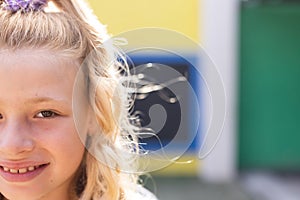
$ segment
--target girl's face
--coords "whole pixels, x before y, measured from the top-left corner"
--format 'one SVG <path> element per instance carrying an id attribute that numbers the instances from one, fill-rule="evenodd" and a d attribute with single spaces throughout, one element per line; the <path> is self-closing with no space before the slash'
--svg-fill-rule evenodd
<path id="1" fill-rule="evenodd" d="M 57 56 L 48 51 L 28 50 L 20 50 L 17 52 L 0 52 L 0 162 L 0 193 L 4 195 L 7 199 L 18 200 L 57 199 L 62 200 L 69 199 L 69 189 L 75 173 L 81 163 L 84 153 L 84 147 L 75 127 L 72 109 L 72 92 L 77 70 L 75 63 Z M 88 121 L 85 115 L 86 109 L 82 108 L 81 131 L 86 134 L 88 130 Z"/>

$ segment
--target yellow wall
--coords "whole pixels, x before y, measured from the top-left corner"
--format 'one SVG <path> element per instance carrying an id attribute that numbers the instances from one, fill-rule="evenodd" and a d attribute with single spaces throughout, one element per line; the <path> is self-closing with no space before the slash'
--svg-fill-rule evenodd
<path id="1" fill-rule="evenodd" d="M 170 29 L 181 33 L 189 37 L 198 43 L 200 41 L 199 34 L 199 19 L 198 15 L 199 5 L 198 6 L 199 0 L 124 0 L 89 0 L 90 4 L 103 24 L 107 25 L 108 31 L 114 35 L 122 32 L 144 27 L 158 27 Z"/>

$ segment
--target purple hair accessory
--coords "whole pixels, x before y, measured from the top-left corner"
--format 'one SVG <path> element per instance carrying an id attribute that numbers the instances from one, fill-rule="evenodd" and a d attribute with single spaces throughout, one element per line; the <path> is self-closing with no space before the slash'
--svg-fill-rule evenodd
<path id="1" fill-rule="evenodd" d="M 3 7 L 7 10 L 11 10 L 12 12 L 16 12 L 20 10 L 27 12 L 30 11 L 35 11 L 40 10 L 47 4 L 48 0 L 4 0 L 5 6 Z"/>

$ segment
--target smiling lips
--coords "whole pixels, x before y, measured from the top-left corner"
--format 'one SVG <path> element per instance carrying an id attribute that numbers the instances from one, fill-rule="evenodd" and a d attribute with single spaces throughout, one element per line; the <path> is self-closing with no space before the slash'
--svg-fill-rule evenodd
<path id="1" fill-rule="evenodd" d="M 4 171 L 7 172 L 14 174 L 23 174 L 27 172 L 31 172 L 35 170 L 41 166 L 42 165 L 39 165 L 35 166 L 30 166 L 25 168 L 15 169 L 11 169 L 7 167 L 1 166 Z"/>
<path id="2" fill-rule="evenodd" d="M 13 174 L 24 174 L 28 172 L 32 172 L 39 168 L 48 165 L 46 164 L 42 164 L 40 165 L 36 165 L 27 167 L 17 168 L 11 168 L 3 166 L 0 166 L 0 169 L 1 167 L 3 171 L 6 172 Z"/>
<path id="3" fill-rule="evenodd" d="M 20 163 L 18 167 L 17 164 L 7 164 L 1 163 L 0 168 L 0 176 L 9 182 L 24 182 L 29 181 L 33 179 L 45 170 L 50 164 L 51 163 L 37 164 L 20 165 Z"/>

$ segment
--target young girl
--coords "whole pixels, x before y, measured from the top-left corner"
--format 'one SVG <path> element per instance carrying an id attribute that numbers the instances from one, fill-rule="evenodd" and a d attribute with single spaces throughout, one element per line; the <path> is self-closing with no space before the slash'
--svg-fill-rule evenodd
<path id="1" fill-rule="evenodd" d="M 137 184 L 137 177 L 132 173 L 135 169 L 136 158 L 139 152 L 137 142 L 138 128 L 132 124 L 133 119 L 128 115 L 131 103 L 130 93 L 122 77 L 126 75 L 126 65 L 119 59 L 123 57 L 105 43 L 109 38 L 104 28 L 96 19 L 84 2 L 77 0 L 0 0 L 0 138 L 0 199 L 21 200 L 110 200 L 156 199 L 151 193 Z M 125 78 L 128 84 L 129 75 Z"/>

